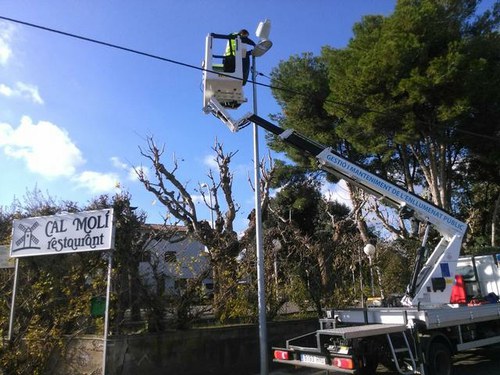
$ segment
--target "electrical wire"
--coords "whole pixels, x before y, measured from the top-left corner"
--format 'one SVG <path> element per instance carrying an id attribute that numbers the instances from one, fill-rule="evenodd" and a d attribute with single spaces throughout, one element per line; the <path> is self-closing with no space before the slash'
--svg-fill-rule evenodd
<path id="1" fill-rule="evenodd" d="M 176 60 L 160 56 L 115 44 L 67 32 L 28 22 L 3 16 L 0 16 L 0 20 L 3 20 L 46 31 L 96 44 L 115 49 L 139 55 L 188 68 L 204 72 L 216 73 L 216 74 L 233 79 L 242 81 L 243 79 L 229 75 L 219 71 L 215 71 Z M 246 81 L 259 86 L 303 96 L 311 96 L 307 93 L 301 92 L 289 88 L 271 85 L 251 80 Z M 351 108 L 355 107 L 359 108 L 358 105 L 333 101 L 329 100 L 330 103 L 346 106 Z M 261 73 L 258 74 L 260 75 L 270 79 L 270 78 Z M 371 110 L 372 113 L 377 111 Z"/>
<path id="2" fill-rule="evenodd" d="M 243 81 L 243 79 L 219 72 L 214 71 L 190 64 L 130 48 L 107 42 L 71 33 L 24 21 L 3 16 L 0 16 L 0 20 L 11 22 L 57 34 L 76 39 L 131 53 L 169 63 L 204 72 L 209 72 L 230 78 Z M 326 99 L 325 102 L 341 106 L 350 109 L 356 109 L 383 115 L 392 115 L 390 113 L 379 111 L 357 104 L 337 101 L 330 99 Z M 251 80 L 247 80 L 252 84 L 301 96 L 310 96 L 309 93 L 302 92 L 281 86 L 275 86 Z M 500 138 L 496 137 L 472 132 L 461 129 L 456 129 L 456 131 L 466 134 L 498 142 L 500 142 Z M 271 80 L 271 78 L 262 73 L 257 74 Z"/>
<path id="3" fill-rule="evenodd" d="M 239 78 L 217 71 L 208 70 L 201 67 L 179 61 L 130 48 L 107 42 L 59 30 L 40 25 L 3 16 L 0 16 L 0 20 L 3 20 L 46 31 L 62 35 L 68 37 L 81 40 L 92 43 L 115 49 L 139 55 L 177 65 L 204 72 L 208 72 L 215 73 L 219 75 L 242 81 L 244 79 Z M 249 80 L 247 81 L 262 86 L 271 87 L 268 85 Z"/>

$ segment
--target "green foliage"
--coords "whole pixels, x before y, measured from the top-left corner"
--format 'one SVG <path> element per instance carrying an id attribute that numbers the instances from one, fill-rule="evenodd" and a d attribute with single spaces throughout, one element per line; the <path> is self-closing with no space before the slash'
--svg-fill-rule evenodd
<path id="1" fill-rule="evenodd" d="M 465 203 L 461 208 L 466 216 L 469 217 L 469 230 L 467 243 L 468 247 L 479 247 L 490 246 L 496 243 L 500 243 L 500 234 L 497 230 L 496 237 L 492 239 L 492 223 L 499 223 L 500 219 L 500 213 L 498 207 L 500 204 L 500 184 L 476 181 L 472 181 L 467 186 L 466 195 L 467 199 Z"/>
<path id="2" fill-rule="evenodd" d="M 142 231 L 146 216 L 144 212 L 138 212 L 136 207 L 131 206 L 131 196 L 127 193 L 121 193 L 111 197 L 104 195 L 98 197 L 91 202 L 86 209 L 89 210 L 98 210 L 112 207 L 114 211 L 115 223 L 115 247 L 113 253 L 113 275 L 112 282 L 115 292 L 113 303 L 111 306 L 111 321 L 113 325 L 112 331 L 119 334 L 122 330 L 121 322 L 124 320 L 125 311 L 130 307 L 132 316 L 138 317 L 140 310 L 140 306 L 141 300 L 138 293 L 140 289 L 136 286 L 141 284 L 139 273 L 139 265 L 144 245 L 144 239 Z"/>
<path id="3" fill-rule="evenodd" d="M 349 216 L 349 208 L 336 202 L 328 202 L 321 197 L 321 181 L 305 177 L 294 176 L 292 180 L 282 188 L 270 202 L 270 212 L 266 217 L 264 223 L 266 238 L 266 273 L 274 276 L 266 283 L 273 292 L 267 294 L 270 302 L 272 313 L 278 310 L 280 306 L 288 302 L 296 306 L 302 311 L 313 308 L 321 316 L 323 307 L 334 302 L 338 290 L 345 290 L 353 285 L 347 284 L 351 277 L 350 269 L 363 245 Z M 344 296 L 343 301 L 350 299 L 350 296 Z"/>
<path id="4" fill-rule="evenodd" d="M 14 217 L 14 215 L 12 211 L 4 207 L 0 207 L 0 245 L 8 245 L 9 243 L 9 236 L 12 230 L 12 221 Z"/>
<path id="5" fill-rule="evenodd" d="M 290 128 L 312 137 L 319 142 L 328 145 L 335 145 L 338 140 L 333 130 L 336 123 L 336 118 L 329 115 L 324 108 L 324 103 L 329 94 L 327 74 L 327 68 L 322 59 L 317 57 L 313 57 L 309 52 L 299 56 L 291 56 L 288 61 L 283 61 L 273 70 L 271 75 L 273 88 L 273 95 L 282 108 L 283 115 L 273 115 L 272 119 L 279 122 L 280 126 L 286 129 Z M 277 151 L 286 151 L 288 157 L 307 169 L 316 169 L 315 161 L 307 159 L 303 154 L 275 139 L 270 139 L 270 146 Z"/>
<path id="6" fill-rule="evenodd" d="M 288 185 L 277 194 L 273 201 L 277 214 L 283 218 L 287 218 L 293 221 L 304 233 L 311 234 L 315 231 L 317 225 L 316 220 L 319 214 L 321 195 L 319 189 L 319 183 L 311 179 L 300 179 Z"/>
<path id="7" fill-rule="evenodd" d="M 496 2 L 490 10 L 478 14 L 480 1 L 470 0 L 447 1 L 437 0 L 399 0 L 394 13 L 388 17 L 368 15 L 353 27 L 353 37 L 345 48 L 324 47 L 319 58 L 307 53 L 282 62 L 273 72 L 273 93 L 282 109 L 282 113 L 274 116 L 283 128 L 291 128 L 334 149 L 348 158 L 414 192 L 423 191 L 428 199 L 470 223 L 469 246 L 484 245 L 498 241 L 492 234 L 500 219 L 498 186 L 500 182 L 498 135 L 500 131 L 500 92 L 498 88 L 500 81 L 500 3 Z M 380 254 L 379 264 L 388 292 L 403 292 L 412 268 L 413 243 L 394 243 L 395 256 Z M 311 160 L 284 146 L 273 138 L 268 144 L 276 151 L 285 152 L 295 164 L 292 168 L 279 163 L 277 185 L 282 187 L 300 180 L 300 176 L 312 176 L 315 166 Z M 363 224 L 361 212 L 366 215 L 367 205 L 363 206 L 351 188 L 357 223 Z M 290 210 L 296 207 L 304 207 L 304 196 L 293 200 L 281 198 Z M 415 224 L 410 234 L 405 230 L 392 230 L 403 239 L 419 233 Z M 303 220 L 314 226 L 321 222 L 312 215 Z M 366 242 L 363 225 L 358 225 Z"/>
<path id="8" fill-rule="evenodd" d="M 472 247 L 467 249 L 464 255 L 471 255 L 476 256 L 483 255 L 500 254 L 500 247 L 498 246 L 490 246 L 484 245 L 482 246 Z"/>
<path id="9" fill-rule="evenodd" d="M 389 243 L 381 243 L 377 244 L 377 259 L 375 265 L 382 269 L 382 285 L 386 296 L 393 294 L 401 294 L 406 290 L 406 286 L 409 284 L 414 266 L 414 262 L 420 242 L 414 239 L 408 239 L 406 240 L 400 240 Z"/>
<path id="10" fill-rule="evenodd" d="M 416 177 L 424 172 L 426 184 L 430 186 L 433 200 L 436 204 L 449 209 L 457 209 L 450 204 L 458 199 L 451 194 L 457 166 L 474 152 L 484 154 L 499 148 L 495 146 L 479 149 L 484 142 L 481 136 L 495 134 L 500 128 L 497 103 L 499 99 L 497 87 L 499 83 L 500 67 L 497 62 L 500 55 L 500 41 L 497 29 L 499 24 L 498 12 L 487 12 L 475 19 L 477 2 L 467 0 L 455 1 L 452 7 L 449 2 L 432 0 L 399 1 L 393 14 L 388 17 L 365 17 L 354 29 L 355 36 L 344 50 L 325 48 L 322 55 L 329 69 L 330 96 L 324 107 L 332 117 L 347 114 L 337 128 L 338 135 L 349 140 L 359 152 L 379 155 L 386 162 L 399 154 L 401 146 L 409 145 L 419 162 Z M 407 169 L 402 159 L 387 171 Z M 433 180 L 429 175 L 442 176 Z"/>
<path id="11" fill-rule="evenodd" d="M 103 252 L 86 252 L 81 253 L 21 258 L 19 261 L 18 292 L 16 299 L 16 317 L 13 334 L 14 340 L 0 348 L 0 366 L 6 374 L 45 374 L 51 372 L 49 359 L 52 352 L 63 347 L 63 336 L 84 333 L 102 333 L 102 318 L 95 319 L 90 316 L 90 303 L 93 297 L 105 295 L 107 262 Z M 143 218 L 134 214 L 130 206 L 130 197 L 126 194 L 120 194 L 112 198 L 101 197 L 89 205 L 87 210 L 114 207 L 117 223 L 115 254 L 116 261 L 113 281 L 117 294 L 113 296 L 111 314 L 116 333 L 120 331 L 123 313 L 129 306 L 123 302 L 123 296 L 131 291 L 120 281 L 131 276 L 131 257 L 137 256 L 134 249 L 138 229 Z M 77 205 L 70 202 L 59 202 L 36 189 L 26 195 L 24 204 L 16 202 L 14 216 L 20 218 L 56 214 L 61 212 L 78 210 Z M 0 302 L 0 325 L 2 333 L 6 337 L 9 315 L 9 310 L 12 287 L 12 279 L 7 279 L 1 287 L 4 292 Z M 1 241 L 7 241 L 4 236 Z"/>

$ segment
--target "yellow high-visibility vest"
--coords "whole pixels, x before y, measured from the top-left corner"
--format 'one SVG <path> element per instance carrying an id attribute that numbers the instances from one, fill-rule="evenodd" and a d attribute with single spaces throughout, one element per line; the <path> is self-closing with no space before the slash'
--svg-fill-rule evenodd
<path id="1" fill-rule="evenodd" d="M 225 56 L 234 56 L 236 52 L 236 38 L 234 39 L 229 39 L 226 47 Z M 233 33 L 229 35 L 232 36 L 236 36 L 239 34 L 235 33 Z"/>

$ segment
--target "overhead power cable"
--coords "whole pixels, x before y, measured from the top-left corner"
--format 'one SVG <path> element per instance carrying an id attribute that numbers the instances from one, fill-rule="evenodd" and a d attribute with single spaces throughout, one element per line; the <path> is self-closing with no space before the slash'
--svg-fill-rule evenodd
<path id="1" fill-rule="evenodd" d="M 204 69 L 196 66 L 178 61 L 171 59 L 148 53 L 125 47 L 91 38 L 47 27 L 27 22 L 6 17 L 0 15 L 0 19 L 27 26 L 70 37 L 116 49 L 140 55 L 159 60 L 179 65 L 186 67 L 203 71 Z"/>
<path id="2" fill-rule="evenodd" d="M 166 62 L 201 71 L 205 71 L 215 73 L 224 76 L 239 80 L 243 80 L 240 78 L 236 78 L 226 74 L 205 69 L 201 67 L 186 63 L 176 60 L 160 56 L 126 47 L 111 43 L 63 31 L 36 24 L 7 17 L 0 16 L 0 20 L 3 20 L 15 23 L 50 32 L 96 44 L 115 49 L 139 55 L 162 61 Z M 257 82 L 254 82 L 258 85 L 269 87 L 271 86 Z M 254 83 L 253 81 L 249 80 L 248 82 Z"/>
<path id="3" fill-rule="evenodd" d="M 234 79 L 243 80 L 220 72 L 212 71 L 204 68 L 176 60 L 145 52 L 103 41 L 63 31 L 32 23 L 3 16 L 0 16 L 0 20 L 3 20 L 42 30 L 62 35 L 68 37 L 81 40 L 111 48 L 151 58 L 169 63 L 204 72 L 211 72 Z M 379 114 L 388 115 L 389 113 L 368 108 L 358 104 L 341 102 L 326 98 L 326 102 L 344 107 L 350 109 L 356 109 Z M 247 80 L 252 84 L 297 95 L 310 97 L 310 93 L 301 92 L 285 87 L 270 85 L 251 80 Z M 472 132 L 461 129 L 455 129 L 459 132 L 495 141 L 500 142 L 500 138 L 495 137 Z M 261 73 L 258 74 L 269 79 L 272 79 Z"/>
<path id="4" fill-rule="evenodd" d="M 123 51 L 143 56 L 162 61 L 174 64 L 204 72 L 210 72 L 230 78 L 243 81 L 243 79 L 239 78 L 217 71 L 208 70 L 201 67 L 186 63 L 176 60 L 133 49 L 115 44 L 67 32 L 28 22 L 15 19 L 3 16 L 0 16 L 0 20 L 3 20 L 42 30 L 62 35 L 68 37 L 81 40 L 88 42 Z M 250 80 L 248 82 L 264 87 L 287 92 L 298 95 L 309 96 L 309 94 L 301 92 L 288 88 L 275 86 Z M 356 106 L 349 103 L 334 102 L 334 104 L 350 107 Z M 258 74 L 266 77 L 263 73 Z"/>

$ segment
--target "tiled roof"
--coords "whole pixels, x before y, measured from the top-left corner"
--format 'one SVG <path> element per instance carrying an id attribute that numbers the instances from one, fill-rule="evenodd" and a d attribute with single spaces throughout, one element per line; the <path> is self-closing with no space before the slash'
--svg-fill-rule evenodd
<path id="1" fill-rule="evenodd" d="M 156 224 L 144 224 L 143 226 L 145 230 L 160 231 L 172 231 L 183 232 L 187 232 L 187 227 L 185 226 L 174 225 Z"/>

